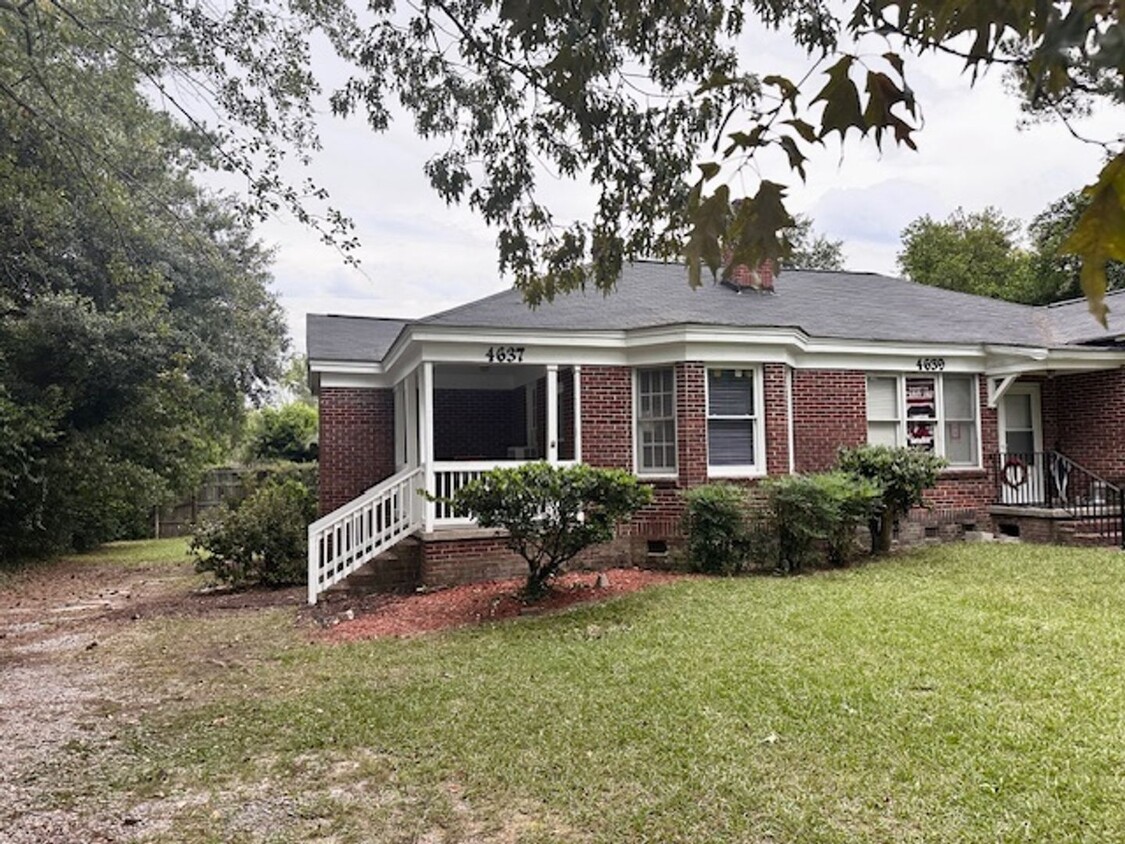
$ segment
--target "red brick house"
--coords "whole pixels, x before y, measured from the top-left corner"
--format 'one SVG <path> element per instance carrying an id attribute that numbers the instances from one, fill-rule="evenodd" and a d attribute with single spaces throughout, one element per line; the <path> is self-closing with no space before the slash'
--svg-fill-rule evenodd
<path id="1" fill-rule="evenodd" d="M 654 485 L 656 499 L 598 553 L 603 560 L 639 562 L 665 552 L 679 535 L 680 490 L 718 479 L 750 482 L 761 476 L 829 469 L 839 448 L 873 441 L 933 450 L 951 463 L 927 503 L 901 529 L 905 538 L 993 529 L 1034 539 L 1121 542 L 1120 494 L 1114 482 L 1125 478 L 1124 319 L 1113 302 L 1109 331 L 1094 322 L 1083 301 L 1031 308 L 866 273 L 786 271 L 771 292 L 725 283 L 689 289 L 682 265 L 642 262 L 625 268 L 615 294 L 574 293 L 531 311 L 512 290 L 416 321 L 311 314 L 308 321 L 309 377 L 320 404 L 320 520 L 310 528 L 310 599 L 398 542 L 412 535 L 410 559 L 384 565 L 389 579 L 440 585 L 518 571 L 499 538 L 416 494 L 422 488 L 446 495 L 490 467 L 532 460 L 627 468 Z"/>

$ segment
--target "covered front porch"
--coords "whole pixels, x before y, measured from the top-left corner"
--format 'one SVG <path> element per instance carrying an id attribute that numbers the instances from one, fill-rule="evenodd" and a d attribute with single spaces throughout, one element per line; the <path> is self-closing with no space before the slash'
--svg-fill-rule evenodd
<path id="1" fill-rule="evenodd" d="M 1062 367 L 1056 360 L 1048 367 L 1030 360 L 1009 365 L 1008 371 L 990 373 L 988 385 L 989 405 L 995 410 L 998 434 L 997 447 L 987 458 L 994 493 L 990 513 L 995 532 L 1031 541 L 1123 547 L 1125 532 L 1122 486 L 1125 478 L 1125 417 L 1121 413 L 1125 392 L 1125 372 L 1115 363 L 1111 369 L 1088 359 L 1081 366 Z"/>
<path id="2" fill-rule="evenodd" d="M 395 473 L 309 526 L 309 601 L 407 536 L 463 529 L 474 524 L 468 514 L 457 512 L 445 499 L 488 470 L 540 460 L 557 465 L 571 465 L 581 459 L 581 370 L 578 365 L 532 364 L 508 360 L 484 364 L 422 361 L 393 386 Z"/>

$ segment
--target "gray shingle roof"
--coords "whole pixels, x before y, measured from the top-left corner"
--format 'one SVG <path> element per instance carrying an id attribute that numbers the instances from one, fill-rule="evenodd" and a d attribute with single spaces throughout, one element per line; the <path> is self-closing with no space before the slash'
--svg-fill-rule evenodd
<path id="1" fill-rule="evenodd" d="M 686 270 L 682 265 L 642 262 L 626 267 L 614 293 L 607 297 L 595 292 L 569 294 L 530 312 L 516 291 L 507 291 L 419 321 L 423 324 L 469 327 L 522 327 L 549 330 L 624 329 L 681 324 L 706 324 L 733 327 L 793 327 L 817 338 L 964 343 L 1042 344 L 1048 341 L 1035 317 L 1036 308 L 939 289 L 877 274 L 791 270 L 778 277 L 774 294 L 751 291 L 740 293 L 709 281 L 695 291 L 688 286 Z"/>
<path id="2" fill-rule="evenodd" d="M 382 360 L 401 331 L 408 321 L 382 318 L 312 314 L 308 314 L 306 325 L 307 349 L 310 360 L 327 360 L 377 362 Z"/>
<path id="3" fill-rule="evenodd" d="M 1050 322 L 1055 342 L 1067 344 L 1100 343 L 1109 342 L 1120 336 L 1125 336 L 1125 291 L 1117 291 L 1106 295 L 1106 301 L 1110 309 L 1107 321 L 1109 327 L 1105 328 L 1097 323 L 1089 311 L 1086 299 L 1079 299 L 1053 304 L 1044 309 Z"/>
<path id="4" fill-rule="evenodd" d="M 700 289 L 690 289 L 684 265 L 640 261 L 625 268 L 614 292 L 608 296 L 592 291 L 571 293 L 531 311 L 516 290 L 509 290 L 416 321 L 416 325 L 490 329 L 515 328 L 549 331 L 622 330 L 685 324 L 748 328 L 794 328 L 814 338 L 931 343 L 1016 345 L 1053 347 L 1099 341 L 1125 334 L 1125 292 L 1111 295 L 1110 331 L 1103 330 L 1089 315 L 1084 300 L 1047 307 L 1032 307 L 936 288 L 873 273 L 788 270 L 776 279 L 776 293 L 738 292 L 707 280 Z M 358 317 L 310 315 L 308 319 L 308 349 L 312 359 L 363 361 L 381 361 L 407 321 Z"/>

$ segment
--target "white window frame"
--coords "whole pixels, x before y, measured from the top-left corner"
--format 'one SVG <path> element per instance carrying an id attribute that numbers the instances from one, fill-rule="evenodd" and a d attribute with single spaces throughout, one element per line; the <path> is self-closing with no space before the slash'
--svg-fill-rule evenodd
<path id="1" fill-rule="evenodd" d="M 738 478 L 759 477 L 767 474 L 765 443 L 764 380 L 763 367 L 759 364 L 738 365 L 725 364 L 721 365 L 707 365 L 705 373 L 704 405 L 706 442 L 709 478 Z M 710 464 L 710 423 L 714 419 L 721 420 L 744 419 L 753 425 L 753 446 L 756 461 L 752 464 L 715 466 Z M 753 414 L 749 416 L 712 416 L 710 409 L 710 385 L 712 372 L 723 370 L 749 372 L 753 380 L 752 389 Z"/>
<path id="2" fill-rule="evenodd" d="M 897 373 L 871 372 L 866 374 L 865 387 L 865 416 L 867 428 L 867 442 L 871 443 L 870 428 L 872 422 L 885 425 L 894 423 L 896 446 L 902 447 L 905 443 L 905 411 L 904 378 Z M 875 379 L 888 380 L 894 383 L 896 415 L 892 418 L 871 419 L 870 410 L 870 382 Z"/>
<path id="3" fill-rule="evenodd" d="M 896 378 L 896 399 L 899 415 L 897 421 L 898 428 L 897 441 L 905 447 L 907 442 L 907 426 L 910 421 L 906 414 L 905 384 L 907 378 L 933 378 L 935 385 L 935 400 L 936 419 L 932 420 L 935 428 L 934 437 L 935 445 L 933 453 L 944 458 L 946 454 L 945 431 L 947 420 L 945 409 L 945 378 L 970 378 L 975 430 L 975 463 L 949 464 L 946 471 L 982 469 L 982 429 L 980 391 L 980 376 L 975 373 L 951 372 L 947 373 L 891 372 L 867 371 L 865 379 L 865 398 L 871 378 Z M 865 420 L 869 425 L 872 420 L 865 405 Z"/>
<path id="4" fill-rule="evenodd" d="M 633 410 L 632 417 L 634 473 L 639 477 L 646 479 L 678 479 L 678 422 L 677 418 L 678 396 L 678 389 L 675 366 L 670 364 L 665 366 L 649 366 L 633 368 Z M 672 372 L 672 404 L 673 454 L 675 462 L 672 467 L 661 467 L 657 469 L 647 469 L 642 466 L 642 447 L 640 433 L 640 390 L 641 372 L 662 371 Z"/>

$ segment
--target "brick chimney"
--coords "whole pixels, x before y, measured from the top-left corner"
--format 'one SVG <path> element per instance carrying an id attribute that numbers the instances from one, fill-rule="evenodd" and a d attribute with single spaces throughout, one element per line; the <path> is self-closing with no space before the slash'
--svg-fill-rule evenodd
<path id="1" fill-rule="evenodd" d="M 726 267 L 723 273 L 722 284 L 740 293 L 746 290 L 754 290 L 774 293 L 774 282 L 775 274 L 773 261 L 765 260 L 755 269 L 751 269 L 748 265 L 742 264 Z"/>

